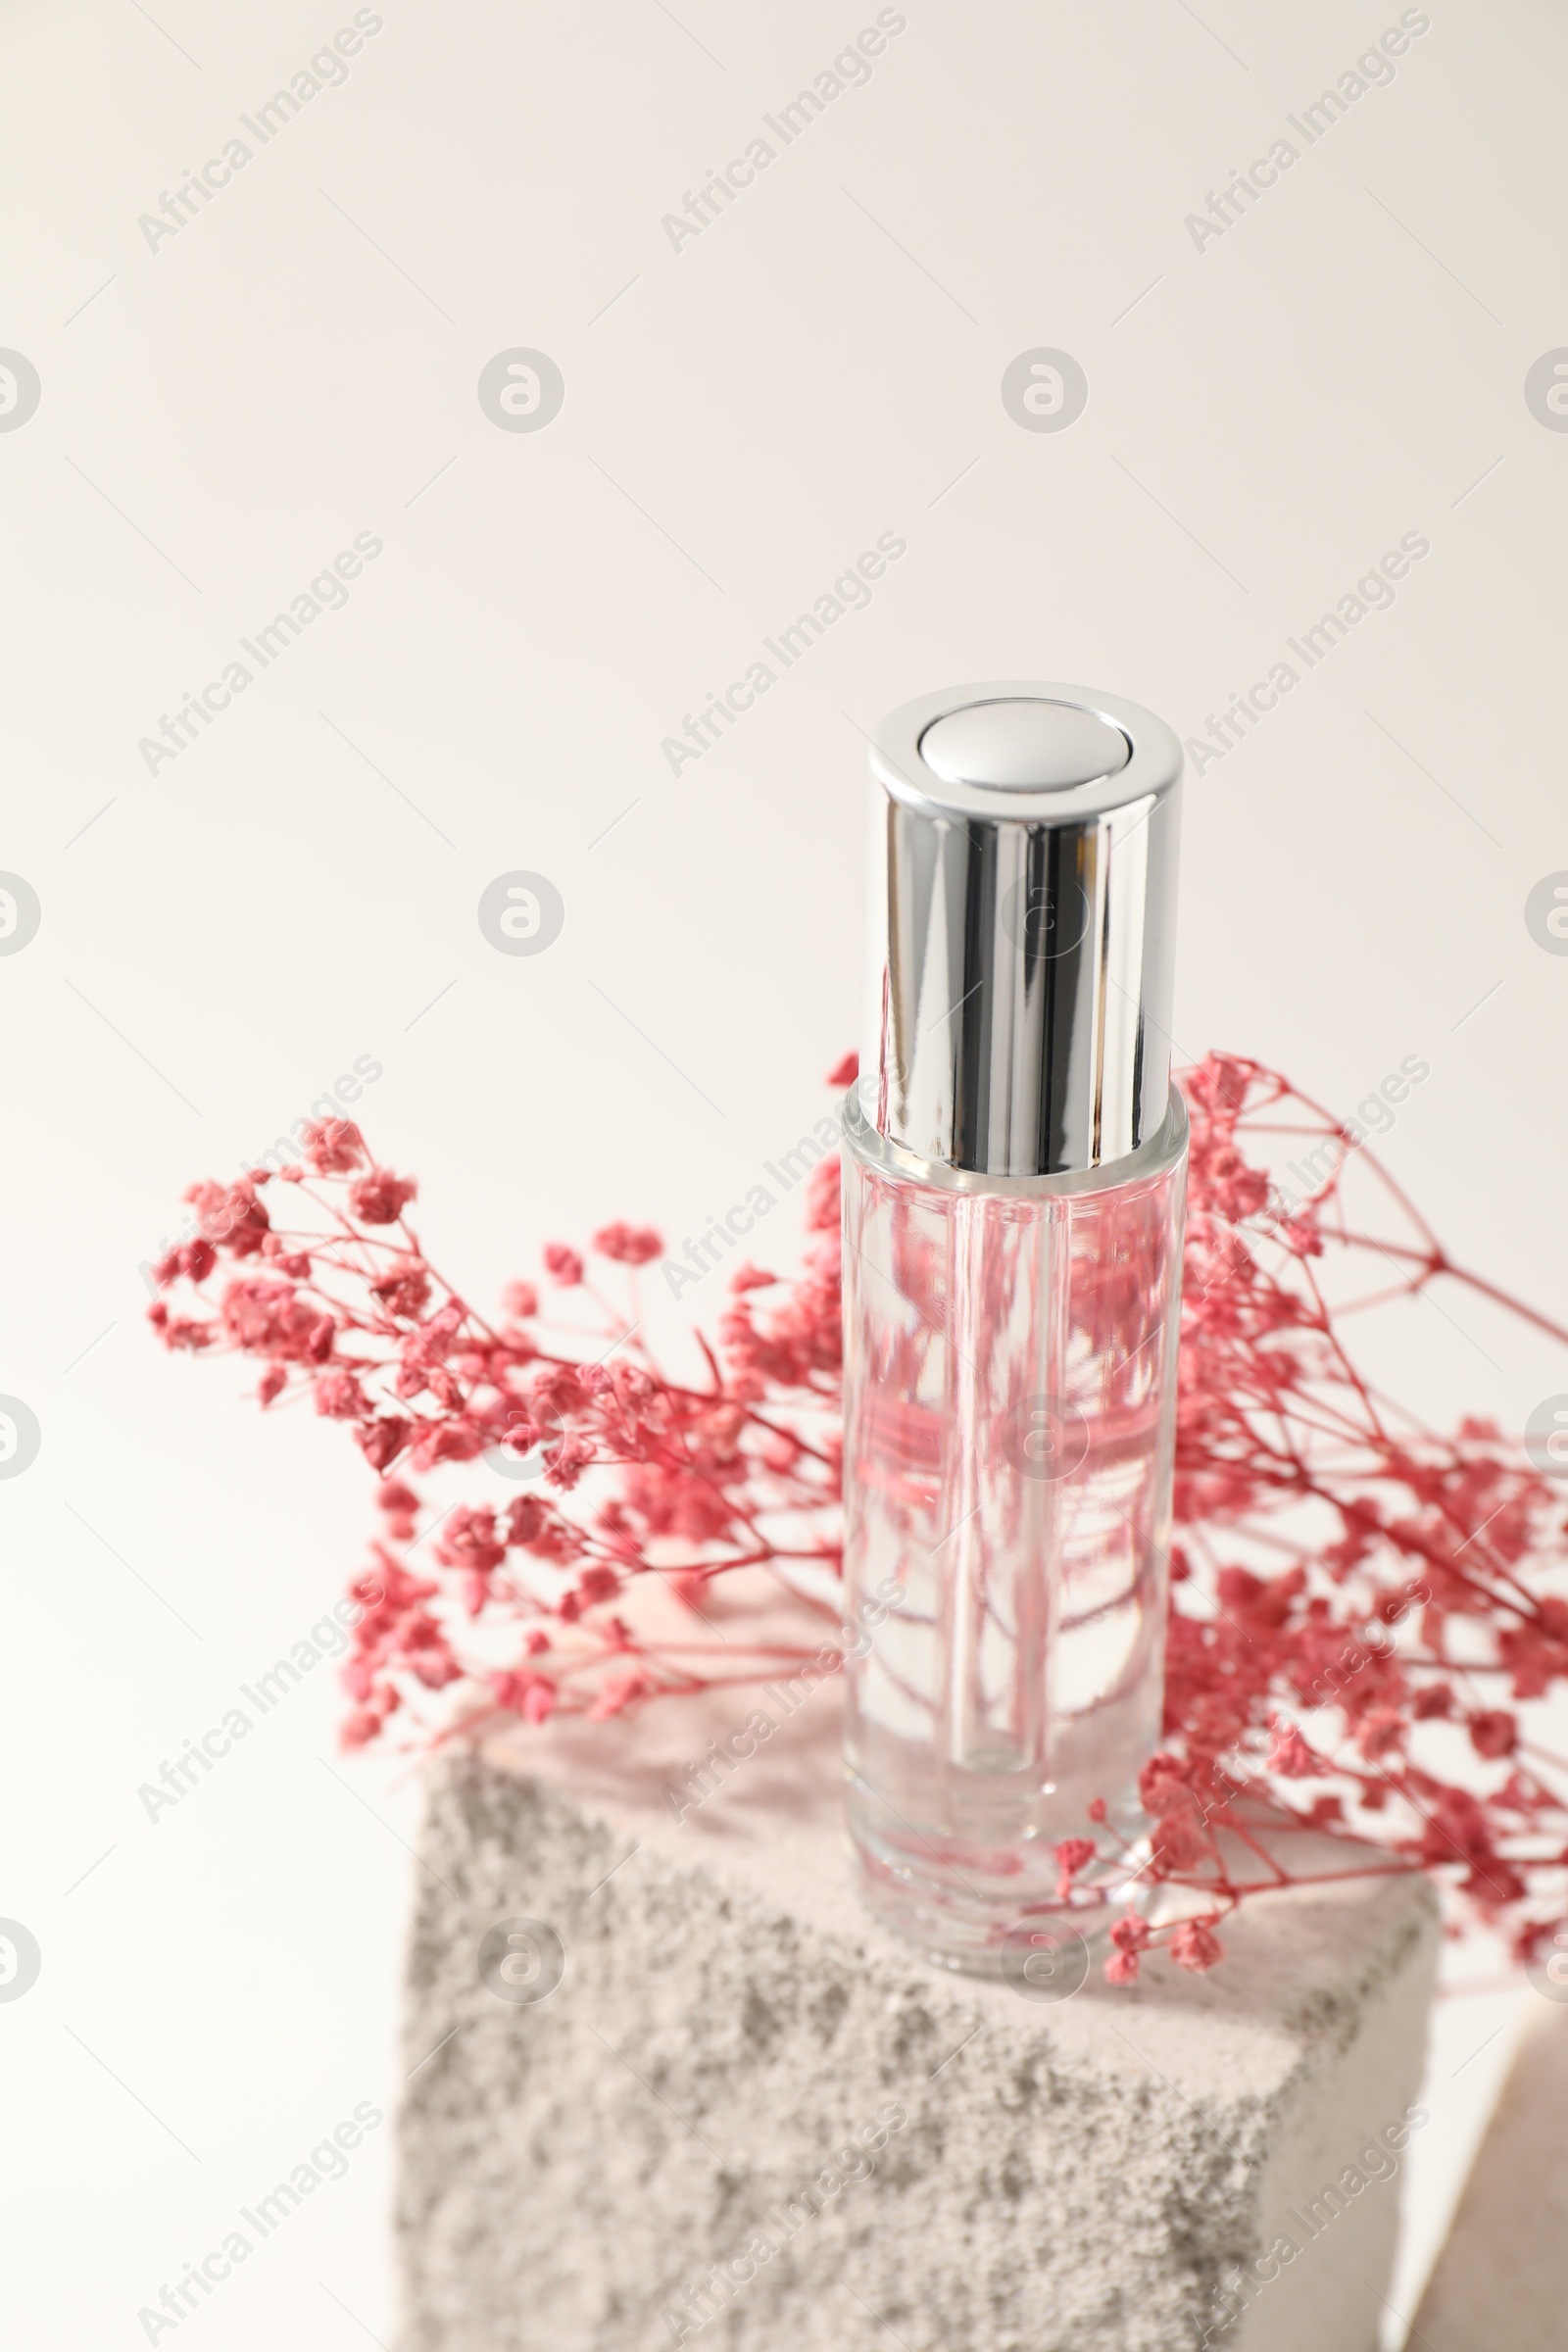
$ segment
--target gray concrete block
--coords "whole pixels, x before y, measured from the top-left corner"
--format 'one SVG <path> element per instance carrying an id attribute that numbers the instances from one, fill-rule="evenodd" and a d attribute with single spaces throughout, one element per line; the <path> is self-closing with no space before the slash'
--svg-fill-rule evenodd
<path id="1" fill-rule="evenodd" d="M 835 1693 L 823 1690 L 678 1824 L 663 1793 L 750 1710 L 749 1697 L 662 1706 L 631 1725 L 551 1727 L 431 1768 L 421 1891 L 410 1962 L 399 2219 L 406 2295 L 403 2352 L 651 2352 L 677 2342 L 737 2352 L 1189 2352 L 1205 2338 L 1234 2352 L 1373 2352 L 1397 2229 L 1399 2160 L 1385 2136 L 1417 2098 L 1436 1948 L 1434 1900 L 1424 1880 L 1395 1875 L 1269 1895 L 1227 1932 L 1228 1959 L 1205 1980 L 1155 1961 L 1136 1988 L 1114 1991 L 1094 1976 L 1072 1999 L 1046 2004 L 931 1967 L 888 1936 L 857 1904 L 840 1828 Z M 561 1984 L 543 2000 L 499 1998 L 480 1976 L 479 1944 L 498 1921 L 543 1921 L 564 1950 Z M 1248 2268 L 1242 2320 L 1219 2328 L 1214 2292 L 1233 2264 Z"/>

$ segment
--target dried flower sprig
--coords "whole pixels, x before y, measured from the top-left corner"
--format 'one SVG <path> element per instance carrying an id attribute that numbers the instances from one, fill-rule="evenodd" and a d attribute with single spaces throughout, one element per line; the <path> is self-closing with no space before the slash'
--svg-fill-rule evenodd
<path id="1" fill-rule="evenodd" d="M 1534 1739 L 1530 1718 L 1568 1671 L 1568 1584 L 1562 1494 L 1494 1423 L 1472 1418 L 1444 1438 L 1379 1393 L 1351 1356 L 1345 1330 L 1354 1312 L 1452 1281 L 1568 1343 L 1568 1335 L 1452 1261 L 1356 1134 L 1258 1062 L 1217 1054 L 1181 1075 L 1192 1117 L 1164 1748 L 1142 1776 L 1154 1878 L 1182 1917 L 1120 1921 L 1105 1973 L 1128 1983 L 1152 1946 L 1200 1971 L 1223 1956 L 1216 1926 L 1244 1900 L 1275 1885 L 1383 1870 L 1436 1870 L 1526 1956 L 1568 1908 L 1568 1764 Z M 409 1218 L 416 1185 L 375 1164 L 351 1121 L 312 1125 L 296 1166 L 190 1188 L 198 1231 L 156 1269 L 196 1294 L 183 1313 L 160 1298 L 150 1315 L 170 1347 L 258 1356 L 264 1406 L 300 1402 L 347 1423 L 379 1480 L 383 1532 L 351 1591 L 364 1609 L 345 1675 L 353 1704 L 343 1739 L 360 1746 L 397 1720 L 424 1740 L 475 1730 L 498 1715 L 609 1717 L 655 1698 L 771 1679 L 837 1655 L 840 1331 L 838 1162 L 826 1159 L 808 1181 L 805 1263 L 790 1281 L 749 1265 L 734 1273 L 715 1344 L 694 1333 L 703 1372 L 684 1382 L 660 1368 L 644 1331 L 637 1275 L 663 1250 L 657 1231 L 617 1222 L 594 1235 L 589 1251 L 547 1246 L 542 1286 L 512 1283 L 492 1323 L 439 1275 Z M 477 1458 L 519 1490 L 510 1499 L 427 1509 L 413 1479 Z M 1115 1844 L 1102 1823 L 1102 1846 L 1072 1838 L 1057 1850 L 1063 1902 Z M 1298 1148 L 1299 1198 L 1245 1147 Z M 1379 1232 L 1350 1223 L 1348 1195 L 1365 1183 Z M 616 1270 L 624 1298 L 607 1297 L 598 1265 Z M 205 1287 L 221 1265 L 227 1278 L 215 1307 Z"/>

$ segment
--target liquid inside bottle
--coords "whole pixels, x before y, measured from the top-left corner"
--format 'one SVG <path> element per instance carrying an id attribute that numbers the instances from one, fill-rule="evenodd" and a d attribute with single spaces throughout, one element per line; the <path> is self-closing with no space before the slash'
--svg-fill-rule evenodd
<path id="1" fill-rule="evenodd" d="M 922 1170 L 867 1125 L 853 1095 L 845 1116 L 846 1576 L 848 1607 L 897 1596 L 864 1655 L 848 1667 L 849 1826 L 873 1907 L 948 1966 L 999 1970 L 1007 1934 L 1059 1908 L 1055 1844 L 1072 1836 L 1127 1844 L 1131 1859 L 1100 1885 L 1120 1905 L 1137 1866 L 1137 1776 L 1160 1733 L 1187 1119 L 1175 1090 L 1162 1127 L 1139 1152 L 1095 1171 L 1008 1181 Z"/>

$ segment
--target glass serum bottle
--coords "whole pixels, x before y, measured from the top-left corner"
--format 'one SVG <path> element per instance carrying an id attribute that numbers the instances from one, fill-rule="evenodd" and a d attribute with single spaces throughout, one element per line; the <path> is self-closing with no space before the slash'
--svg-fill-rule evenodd
<path id="1" fill-rule="evenodd" d="M 930 695 L 892 713 L 872 741 L 866 1008 L 859 1076 L 845 1105 L 846 1602 L 881 1618 L 872 1642 L 847 1668 L 848 1820 L 866 1896 L 884 1920 L 948 1967 L 1002 1974 L 1020 1936 L 1063 1919 L 1090 1933 L 1137 1894 L 1140 1768 L 1159 1741 L 1188 1119 L 1168 1070 L 1182 747 L 1161 719 L 1115 697 L 1065 685 L 1000 682 Z M 1112 1856 L 1081 1875 L 1066 1912 L 1055 1846 L 1086 1836 Z"/>

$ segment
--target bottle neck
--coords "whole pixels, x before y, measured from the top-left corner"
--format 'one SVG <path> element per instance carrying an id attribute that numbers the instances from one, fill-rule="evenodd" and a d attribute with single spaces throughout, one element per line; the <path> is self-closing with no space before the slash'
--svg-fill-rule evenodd
<path id="1" fill-rule="evenodd" d="M 1091 1168 L 1064 1171 L 1047 1176 L 1013 1177 L 994 1176 L 923 1159 L 879 1132 L 866 1116 L 861 1099 L 862 1081 L 858 1081 L 846 1093 L 840 1116 L 845 1147 L 861 1165 L 877 1168 L 892 1176 L 944 1191 L 1026 1200 L 1068 1197 L 1101 1192 L 1164 1174 L 1186 1156 L 1191 1129 L 1185 1102 L 1177 1085 L 1170 1085 L 1166 1113 L 1157 1130 L 1133 1152 Z"/>

